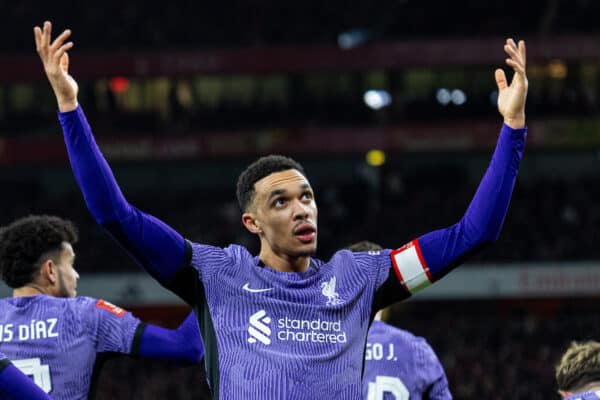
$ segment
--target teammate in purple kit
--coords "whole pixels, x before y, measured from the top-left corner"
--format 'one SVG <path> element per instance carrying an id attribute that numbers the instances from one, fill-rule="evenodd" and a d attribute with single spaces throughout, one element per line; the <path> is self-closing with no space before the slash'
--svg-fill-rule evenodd
<path id="1" fill-rule="evenodd" d="M 45 392 L 51 394 L 54 399 L 85 399 L 94 395 L 90 390 L 98 372 L 96 361 L 102 360 L 109 352 L 156 358 L 182 364 L 198 364 L 203 356 L 202 342 L 193 312 L 176 331 L 143 323 L 126 311 L 106 301 L 85 297 L 75 297 L 78 275 L 74 268 L 75 254 L 72 245 L 77 242 L 77 233 L 73 223 L 54 216 L 30 216 L 18 220 L 0 229 L 0 273 L 5 283 L 13 289 L 13 297 L 0 300 L 0 350 L 9 357 L 14 365 L 31 378 Z"/>
<path id="2" fill-rule="evenodd" d="M 251 164 L 239 177 L 237 191 L 244 226 L 259 238 L 261 246 L 258 256 L 250 254 L 245 247 L 234 245 L 224 248 L 192 243 L 161 221 L 137 209 L 125 199 L 95 141 L 91 129 L 77 100 L 78 86 L 68 72 L 69 59 L 66 53 L 74 44 L 66 41 L 71 33 L 68 29 L 51 42 L 51 23 L 45 22 L 43 27 L 34 27 L 37 50 L 58 102 L 59 116 L 72 169 L 92 216 L 156 279 L 196 308 L 206 350 L 205 362 L 214 399 L 306 399 L 360 399 L 362 390 L 361 383 L 364 344 L 374 312 L 407 297 L 442 277 L 469 255 L 497 239 L 506 215 L 525 143 L 525 100 L 528 86 L 525 71 L 525 44 L 508 39 L 505 44 L 506 62 L 515 72 L 510 85 L 501 69 L 496 70 L 495 76 L 499 91 L 498 107 L 504 121 L 492 160 L 465 215 L 453 226 L 426 234 L 395 250 L 386 249 L 377 254 L 338 251 L 327 263 L 312 257 L 317 247 L 317 210 L 314 193 L 302 167 L 296 161 L 280 156 L 267 156 Z"/>
<path id="3" fill-rule="evenodd" d="M 445 373 L 441 364 L 434 351 L 424 338 L 417 337 L 411 333 L 388 324 L 382 321 L 383 310 L 379 310 L 376 314 L 368 333 L 365 354 L 365 364 L 363 378 L 363 400 L 452 400 Z M 361 241 L 346 248 L 354 252 L 378 252 L 384 249 L 379 245 L 368 241 Z"/>
<path id="4" fill-rule="evenodd" d="M 564 400 L 600 400 L 600 342 L 592 341 L 580 343 L 573 342 L 564 354 L 556 368 L 556 377 L 559 393 Z"/>
<path id="5" fill-rule="evenodd" d="M 17 368 L 8 360 L 4 354 L 0 353 L 0 399 L 7 400 L 21 400 L 25 399 L 34 400 L 51 400 L 51 398 L 27 376 Z"/>

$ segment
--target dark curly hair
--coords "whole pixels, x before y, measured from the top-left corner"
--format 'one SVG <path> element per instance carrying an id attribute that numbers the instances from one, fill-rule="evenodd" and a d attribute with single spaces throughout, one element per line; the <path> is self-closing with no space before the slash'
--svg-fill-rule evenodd
<path id="1" fill-rule="evenodd" d="M 273 173 L 294 169 L 306 177 L 303 167 L 297 162 L 291 158 L 279 155 L 269 155 L 258 159 L 246 168 L 240 175 L 237 182 L 237 196 L 239 207 L 244 213 L 252 203 L 255 193 L 255 189 L 254 184 L 261 179 Z"/>
<path id="2" fill-rule="evenodd" d="M 77 229 L 72 222 L 55 216 L 42 215 L 40 216 L 30 216 L 16 220 L 7 226 L 0 228 L 0 274 L 5 283 L 12 288 L 18 288 L 34 281 L 39 270 L 42 257 L 54 258 L 58 257 L 56 253 L 62 249 L 62 243 L 66 242 L 72 244 L 76 243 L 78 239 Z"/>

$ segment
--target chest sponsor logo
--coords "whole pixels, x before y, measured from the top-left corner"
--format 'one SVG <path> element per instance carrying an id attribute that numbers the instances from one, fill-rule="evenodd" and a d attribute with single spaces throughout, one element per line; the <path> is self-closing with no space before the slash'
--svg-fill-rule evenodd
<path id="1" fill-rule="evenodd" d="M 322 319 L 307 320 L 291 318 L 288 316 L 276 319 L 275 324 L 271 326 L 272 319 L 265 310 L 260 310 L 250 316 L 248 330 L 248 342 L 253 344 L 259 342 L 265 345 L 271 345 L 273 340 L 284 342 L 300 342 L 342 344 L 348 341 L 346 332 L 342 328 L 341 320 L 333 321 Z"/>
<path id="2" fill-rule="evenodd" d="M 248 339 L 248 343 L 255 343 L 258 341 L 266 345 L 270 345 L 271 341 L 270 337 L 272 332 L 269 326 L 271 319 L 266 314 L 266 310 L 261 310 L 251 315 L 249 322 L 248 332 L 250 336 Z"/>

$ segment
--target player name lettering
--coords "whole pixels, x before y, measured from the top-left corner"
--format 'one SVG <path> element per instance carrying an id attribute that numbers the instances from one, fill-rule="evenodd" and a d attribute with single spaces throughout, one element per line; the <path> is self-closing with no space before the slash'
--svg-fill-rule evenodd
<path id="1" fill-rule="evenodd" d="M 314 320 L 302 320 L 285 317 L 278 320 L 278 328 L 280 329 L 277 333 L 277 338 L 282 341 L 306 342 L 321 343 L 346 343 L 347 339 L 346 332 L 342 330 L 341 320 L 335 321 L 330 321 L 318 319 Z"/>
<path id="2" fill-rule="evenodd" d="M 385 360 L 389 361 L 392 360 L 396 361 L 395 351 L 393 343 L 385 344 L 374 342 L 375 343 L 367 342 L 365 350 L 365 360 Z"/>
<path id="3" fill-rule="evenodd" d="M 56 329 L 58 318 L 49 318 L 45 320 L 31 320 L 29 324 L 0 324 L 0 342 L 10 342 L 14 340 L 22 341 L 31 340 L 35 340 L 58 337 L 59 335 Z"/>

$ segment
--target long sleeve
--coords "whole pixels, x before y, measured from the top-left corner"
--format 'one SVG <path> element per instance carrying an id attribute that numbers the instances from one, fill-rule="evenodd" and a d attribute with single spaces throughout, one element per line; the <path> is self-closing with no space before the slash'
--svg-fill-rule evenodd
<path id="1" fill-rule="evenodd" d="M 480 249 L 484 245 L 494 242 L 499 236 L 507 213 L 520 164 L 523 154 L 526 136 L 526 129 L 512 129 L 504 124 L 501 130 L 497 145 L 490 164 L 465 214 L 455 225 L 423 235 L 418 240 L 418 244 L 425 263 L 433 280 L 439 279 L 462 261 L 468 255 Z"/>
<path id="2" fill-rule="evenodd" d="M 464 216 L 455 225 L 428 233 L 390 253 L 394 274 L 404 290 L 397 290 L 393 278 L 389 276 L 379 290 L 376 299 L 376 307 L 389 304 L 411 295 L 426 287 L 449 272 L 471 254 L 479 250 L 484 246 L 497 240 L 507 213 L 520 164 L 523 154 L 526 136 L 526 129 L 513 129 L 503 124 L 492 159 Z"/>
<path id="3" fill-rule="evenodd" d="M 189 247 L 182 236 L 160 220 L 137 209 L 126 201 L 117 183 L 109 166 L 98 147 L 82 109 L 79 107 L 74 111 L 58 114 L 63 131 L 67 150 L 74 175 L 81 190 L 87 206 L 96 221 L 101 225 L 152 275 L 163 283 L 173 278 L 189 256 Z"/>
<path id="4" fill-rule="evenodd" d="M 154 325 L 145 325 L 145 328 L 141 336 L 138 354 L 143 357 L 157 358 L 163 360 L 186 365 L 199 364 L 204 355 L 204 348 L 195 314 L 192 311 L 180 326 L 174 330 L 167 329 Z"/>
<path id="5" fill-rule="evenodd" d="M 0 360 L 0 398 L 6 400 L 20 400 L 24 399 L 39 400 L 51 400 L 51 398 L 28 377 L 25 375 L 7 360 L 5 359 Z"/>

